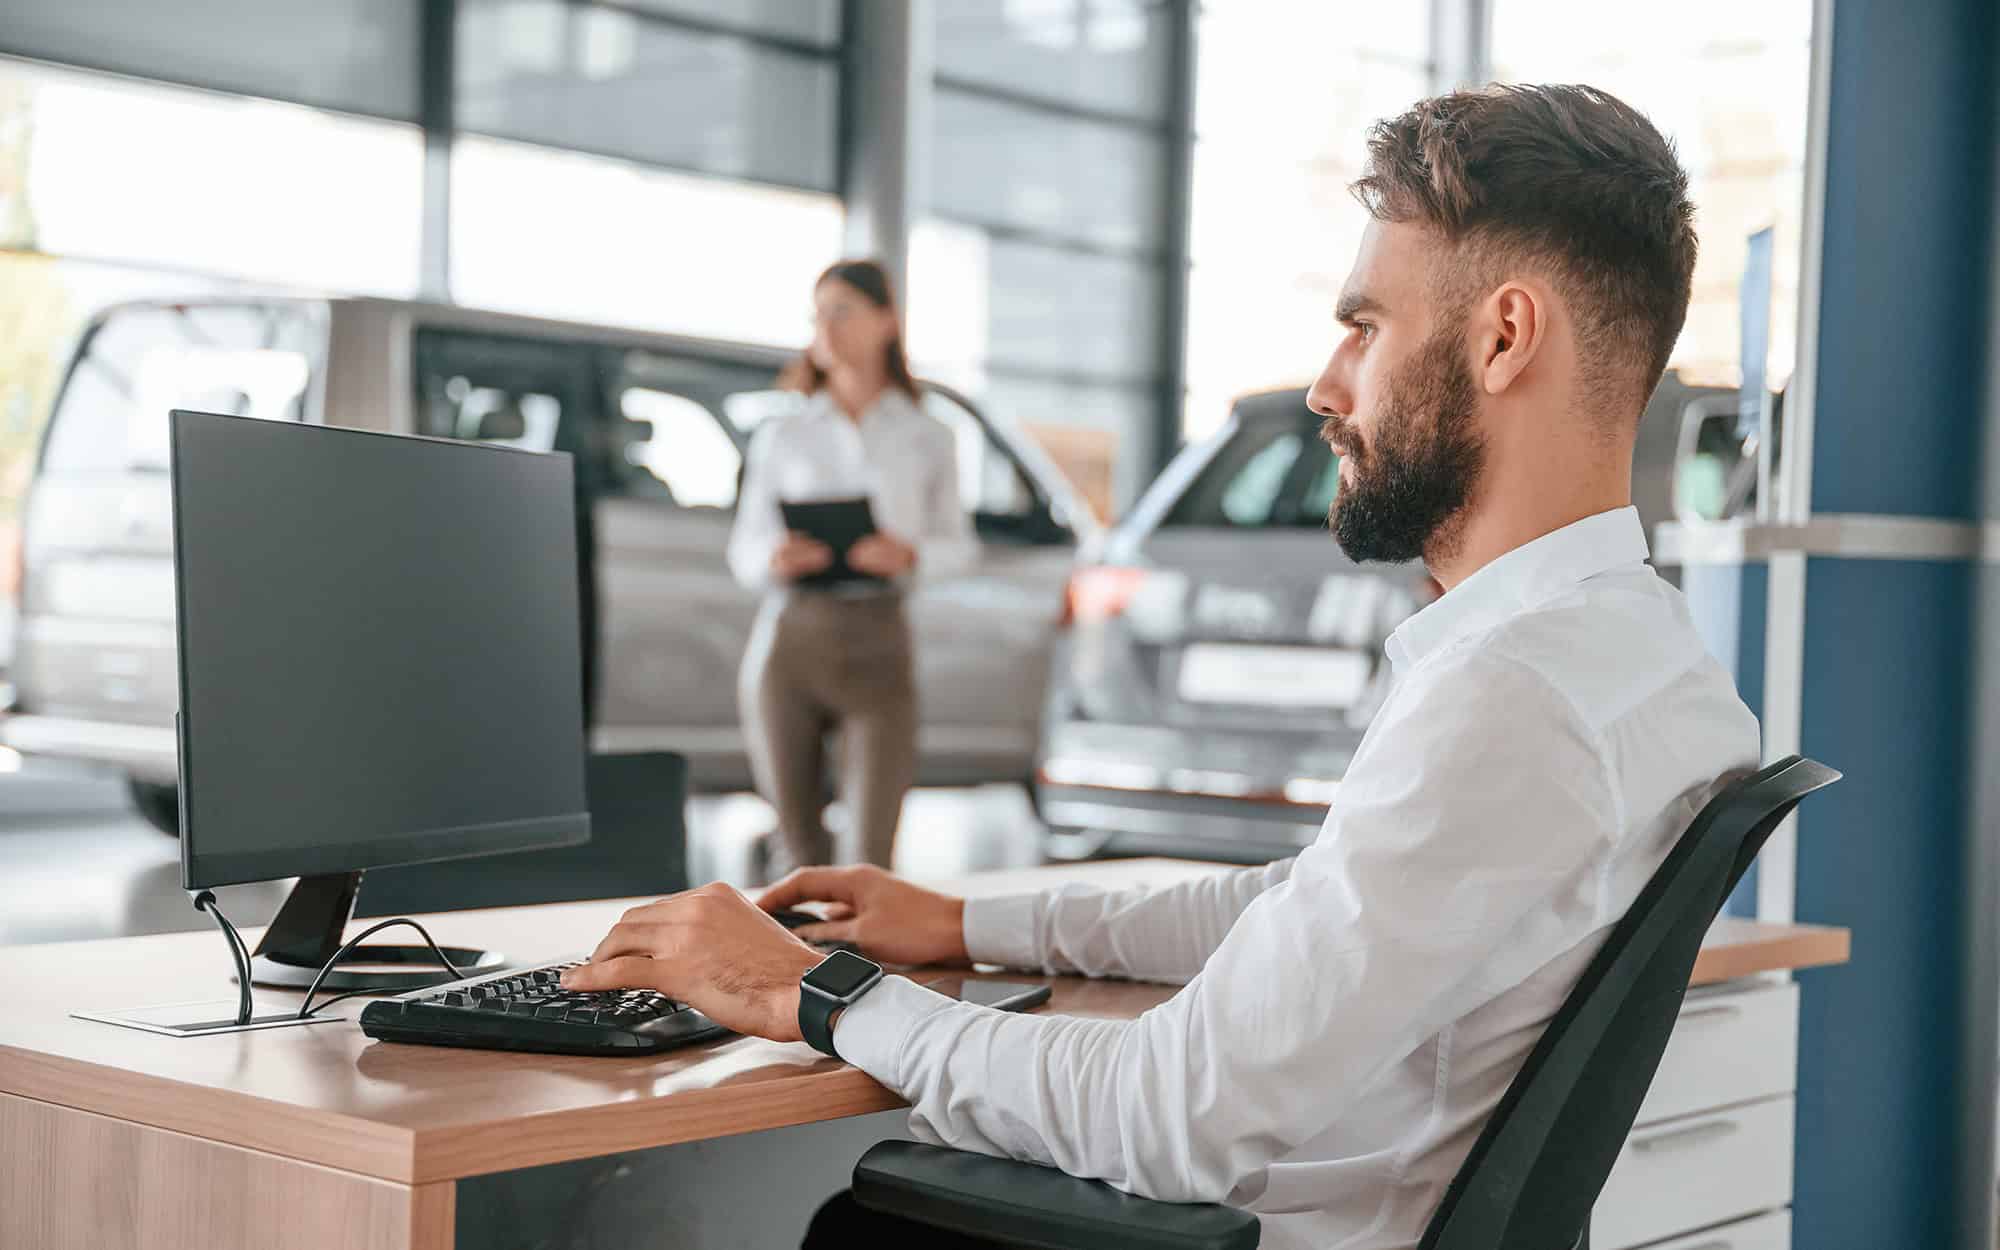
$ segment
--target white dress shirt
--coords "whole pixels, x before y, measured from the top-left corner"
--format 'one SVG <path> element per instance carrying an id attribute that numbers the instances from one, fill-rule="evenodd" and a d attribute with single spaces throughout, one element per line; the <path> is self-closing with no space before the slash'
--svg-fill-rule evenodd
<path id="1" fill-rule="evenodd" d="M 1507 553 L 1404 623 L 1387 642 L 1396 682 L 1360 746 L 1317 841 L 1295 859 L 1153 890 L 1110 891 L 1082 886 L 966 904 L 963 933 L 977 962 L 1183 983 L 1175 997 L 1132 1021 L 1013 1015 L 955 1002 L 899 976 L 888 978 L 836 1022 L 839 1053 L 912 1103 L 912 1130 L 924 1140 L 1047 1164 L 1153 1198 L 1234 1203 L 1260 1213 L 1267 1247 L 1413 1247 L 1483 1123 L 1603 939 L 1713 792 L 1759 759 L 1758 725 L 1695 632 L 1681 594 L 1652 571 L 1638 514 L 1629 508 L 1591 516 Z"/>
<path id="2" fill-rule="evenodd" d="M 947 425 L 924 413 L 903 391 L 890 386 L 857 421 L 846 417 L 823 389 L 801 411 L 773 419 L 758 428 L 750 444 L 744 482 L 727 551 L 732 574 L 748 588 L 772 588 L 770 558 L 787 533 L 779 503 L 867 497 L 877 528 L 917 548 L 916 578 L 933 580 L 963 573 L 975 564 L 979 547 L 960 499 L 955 437 Z"/>

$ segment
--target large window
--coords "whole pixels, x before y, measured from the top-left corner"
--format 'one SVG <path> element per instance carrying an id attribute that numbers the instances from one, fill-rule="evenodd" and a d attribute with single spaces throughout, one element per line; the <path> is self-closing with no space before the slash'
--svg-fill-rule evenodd
<path id="1" fill-rule="evenodd" d="M 839 256 L 842 224 L 839 202 L 833 196 L 693 176 L 611 159 L 479 138 L 463 138 L 454 148 L 452 210 L 452 281 L 455 297 L 464 303 L 525 313 L 773 344 L 803 343 L 809 335 L 811 283 L 820 270 Z"/>
<path id="2" fill-rule="evenodd" d="M 1171 15 L 1168 5 L 1145 0 L 936 0 L 936 59 L 928 211 L 912 238 L 910 309 L 912 351 L 923 369 L 960 385 L 1024 426 L 1052 455 L 1102 513 L 1141 484 L 1148 465 L 1121 452 L 1148 449 L 1130 436 L 1151 429 L 1161 390 L 1160 338 L 1169 137 Z M 1110 480 L 1113 462 L 1126 466 L 1126 482 Z"/>
<path id="3" fill-rule="evenodd" d="M 654 3 L 641 10 L 572 4 L 561 0 L 460 0 L 456 121 L 464 131 L 622 157 L 658 165 L 827 191 L 835 188 L 838 125 L 838 4 L 831 0 L 796 0 L 790 5 L 736 6 L 726 30 L 712 27 L 719 4 Z M 705 18 L 701 26 L 686 26 L 675 17 Z"/>
<path id="4" fill-rule="evenodd" d="M 614 7 L 545 0 L 459 0 L 456 121 L 464 133 L 454 146 L 451 211 L 451 285 L 459 302 L 536 314 L 775 344 L 803 343 L 808 334 L 811 281 L 841 250 L 842 216 L 836 196 L 841 5 L 838 0 L 643 0 Z"/>
<path id="5" fill-rule="evenodd" d="M 372 0 L 203 0 L 199 3 L 162 4 L 157 0 L 7 0 L 0 30 L 0 51 L 51 61 L 411 122 L 418 117 L 421 4 Z"/>
<path id="6" fill-rule="evenodd" d="M 1320 0 L 1308 5 L 1255 2 L 1205 5 L 1198 27 L 1193 210 L 1191 223 L 1185 433 L 1195 438 L 1221 425 L 1234 395 L 1311 381 L 1337 340 L 1333 311 L 1367 218 L 1346 187 L 1360 172 L 1367 126 L 1429 93 L 1430 34 L 1427 4 L 1364 4 L 1354 0 Z"/>
<path id="7" fill-rule="evenodd" d="M 1673 21 L 1581 0 L 1495 0 L 1492 59 L 1501 80 L 1585 82 L 1606 89 L 1645 113 L 1675 142 L 1689 173 L 1701 244 L 1689 317 L 1671 363 L 1688 382 L 1735 386 L 1740 379 L 1739 292 L 1749 234 L 1775 225 L 1768 381 L 1775 388 L 1790 379 L 1795 353 L 1812 4 L 1807 0 L 1744 4 L 1728 0 L 1693 0 L 1675 5 Z"/>
<path id="8" fill-rule="evenodd" d="M 394 295 L 414 293 L 420 235 L 422 140 L 415 126 L 218 93 L 160 85 L 0 58 L 0 129 L 9 166 L 0 182 L 0 246 L 257 280 L 289 286 Z"/>

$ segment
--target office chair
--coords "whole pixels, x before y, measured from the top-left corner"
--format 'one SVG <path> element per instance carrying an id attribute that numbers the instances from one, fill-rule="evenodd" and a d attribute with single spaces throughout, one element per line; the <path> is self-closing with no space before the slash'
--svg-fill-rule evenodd
<path id="1" fill-rule="evenodd" d="M 1589 1214 L 1638 1113 L 1676 1021 L 1703 938 L 1724 902 L 1777 824 L 1807 795 L 1840 779 L 1837 771 L 1793 754 L 1731 784 L 1704 808 L 1596 954 L 1499 1102 L 1427 1226 L 1418 1250 L 1588 1250 Z M 1258 1245 L 1259 1225 L 1253 1214 L 1222 1206 L 1165 1203 L 1133 1196 L 1041 1166 L 907 1142 L 881 1142 L 855 1168 L 852 1193 L 859 1205 L 919 1222 L 1020 1246 L 1080 1250 L 1241 1250 Z"/>
<path id="2" fill-rule="evenodd" d="M 671 753 L 591 754 L 586 763 L 586 800 L 591 819 L 591 840 L 583 845 L 375 869 L 364 876 L 354 915 L 368 917 L 674 893 L 688 888 L 685 841 L 686 759 Z"/>

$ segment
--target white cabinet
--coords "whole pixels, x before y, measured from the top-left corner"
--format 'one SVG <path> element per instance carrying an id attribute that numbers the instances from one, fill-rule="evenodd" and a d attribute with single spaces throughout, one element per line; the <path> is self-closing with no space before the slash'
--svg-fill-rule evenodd
<path id="1" fill-rule="evenodd" d="M 1793 981 L 1690 994 L 1635 1123 L 1639 1126 L 1708 1109 L 1791 1093 L 1795 1090 L 1798 1031 L 1798 985 Z"/>
<path id="2" fill-rule="evenodd" d="M 1791 1250 L 1791 1220 L 1789 1211 L 1782 1210 L 1649 1246 L 1644 1250 Z"/>
<path id="3" fill-rule="evenodd" d="M 1619 1250 L 1788 1205 L 1792 1189 L 1793 1099 L 1782 1098 L 1666 1121 L 1634 1132 L 1624 1147 L 1595 1208 L 1592 1225 L 1592 1250 Z"/>
<path id="4" fill-rule="evenodd" d="M 1592 1250 L 1683 1250 L 1790 1250 L 1788 1205 L 1791 1201 L 1798 999 L 1796 984 L 1758 982 L 1690 994 L 1635 1126 L 1595 1206 L 1592 1224 Z"/>

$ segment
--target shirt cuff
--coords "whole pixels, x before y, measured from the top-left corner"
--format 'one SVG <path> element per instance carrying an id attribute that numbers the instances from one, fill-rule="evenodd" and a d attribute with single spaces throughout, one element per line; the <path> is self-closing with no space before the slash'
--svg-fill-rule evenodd
<path id="1" fill-rule="evenodd" d="M 1021 894 L 967 900 L 963 912 L 963 935 L 969 958 L 976 963 L 994 964 L 1015 969 L 1040 969 L 1045 961 L 1036 941 L 1036 922 L 1040 896 L 1034 892 Z"/>
<path id="2" fill-rule="evenodd" d="M 897 1067 L 907 1036 L 922 1020 L 956 1001 L 901 976 L 888 976 L 839 1015 L 833 1030 L 834 1047 L 841 1059 L 860 1069 L 891 1090 L 902 1092 Z"/>

